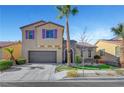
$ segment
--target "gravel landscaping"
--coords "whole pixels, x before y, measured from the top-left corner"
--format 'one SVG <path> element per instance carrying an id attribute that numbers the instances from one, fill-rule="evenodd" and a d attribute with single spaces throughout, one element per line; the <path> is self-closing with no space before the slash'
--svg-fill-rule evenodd
<path id="1" fill-rule="evenodd" d="M 106 65 L 102 65 L 97 68 L 96 66 L 90 66 L 80 67 L 82 66 L 77 67 L 73 66 L 75 67 L 71 66 L 73 67 L 69 67 L 65 65 L 60 65 L 58 66 L 57 66 L 55 70 L 56 70 L 56 74 L 55 72 L 54 77 L 57 81 L 58 80 L 70 79 L 74 78 L 72 79 L 77 78 L 83 78 L 85 77 L 90 78 L 88 77 L 93 78 L 116 78 L 120 77 L 124 78 L 124 69 L 121 69 L 114 67 Z M 99 68 L 100 67 L 102 68 Z"/>
<path id="2" fill-rule="evenodd" d="M 70 78 L 70 79 L 74 78 L 72 79 L 77 78 L 84 78 L 85 77 L 90 78 L 88 77 L 95 78 L 99 78 L 97 77 L 102 78 L 111 78 L 109 77 L 113 78 L 118 77 L 123 77 L 124 79 L 124 74 L 122 75 L 118 74 L 116 71 L 112 70 L 83 70 L 85 71 L 81 70 L 76 70 L 76 71 L 78 74 L 78 76 L 75 76 L 74 73 L 73 73 L 72 77 L 68 77 L 67 74 L 69 71 L 67 70 L 59 72 L 58 72 L 54 74 L 54 78 L 57 80 L 67 79 Z M 69 70 L 72 71 L 73 72 L 73 70 Z"/>

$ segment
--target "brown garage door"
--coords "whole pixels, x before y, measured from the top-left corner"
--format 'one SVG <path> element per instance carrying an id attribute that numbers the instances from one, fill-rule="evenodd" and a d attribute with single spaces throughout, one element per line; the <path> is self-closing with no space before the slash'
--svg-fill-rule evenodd
<path id="1" fill-rule="evenodd" d="M 29 51 L 29 62 L 32 63 L 56 63 L 56 51 Z"/>

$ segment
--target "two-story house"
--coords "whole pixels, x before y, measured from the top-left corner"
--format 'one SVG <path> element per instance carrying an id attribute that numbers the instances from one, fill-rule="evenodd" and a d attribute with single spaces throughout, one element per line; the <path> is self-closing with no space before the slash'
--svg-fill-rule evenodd
<path id="1" fill-rule="evenodd" d="M 51 22 L 40 21 L 38 22 L 37 22 L 21 27 L 22 35 L 22 56 L 24 56 L 26 58 L 27 62 L 32 63 L 66 63 L 67 59 L 67 55 L 66 42 L 63 37 L 64 30 L 64 26 Z M 96 46 L 86 43 L 78 43 L 74 40 L 71 40 L 71 62 L 73 63 L 75 60 L 75 55 L 81 56 L 81 51 L 86 59 L 93 59 L 96 51 Z M 85 47 L 85 51 L 82 52 L 82 48 L 84 50 Z"/>
<path id="2" fill-rule="evenodd" d="M 96 46 L 97 46 L 97 50 L 96 50 L 98 55 L 100 55 L 104 61 L 105 63 L 116 66 L 119 66 L 120 65 L 119 61 L 120 63 L 119 59 L 120 61 L 120 48 L 122 41 L 122 40 L 115 38 L 108 40 L 101 40 L 97 41 Z"/>
<path id="3" fill-rule="evenodd" d="M 56 24 L 52 22 L 39 21 L 28 25 L 26 25 L 20 28 L 22 32 L 22 54 L 27 60 L 27 62 L 34 63 L 57 63 L 55 62 L 59 63 L 62 62 L 62 58 L 63 58 L 62 54 L 63 48 L 63 38 L 64 26 L 57 24 Z"/>

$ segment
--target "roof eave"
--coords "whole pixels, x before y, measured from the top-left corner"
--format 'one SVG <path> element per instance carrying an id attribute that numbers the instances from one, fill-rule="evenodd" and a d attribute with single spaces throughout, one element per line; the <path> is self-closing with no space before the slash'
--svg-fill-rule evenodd
<path id="1" fill-rule="evenodd" d="M 19 28 L 22 29 L 29 26 L 42 22 L 47 23 L 45 21 L 41 20 L 27 25 L 25 25 Z"/>

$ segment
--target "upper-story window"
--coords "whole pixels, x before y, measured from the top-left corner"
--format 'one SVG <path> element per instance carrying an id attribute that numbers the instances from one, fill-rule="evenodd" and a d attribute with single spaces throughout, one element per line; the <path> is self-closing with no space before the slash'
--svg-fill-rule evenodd
<path id="1" fill-rule="evenodd" d="M 57 38 L 57 30 L 56 29 L 46 30 L 48 29 L 43 29 L 42 32 L 42 36 L 43 40 L 45 38 Z"/>
<path id="2" fill-rule="evenodd" d="M 34 30 L 26 30 L 26 39 L 34 39 Z"/>
<path id="3" fill-rule="evenodd" d="M 100 49 L 100 56 L 105 56 L 105 49 Z"/>

